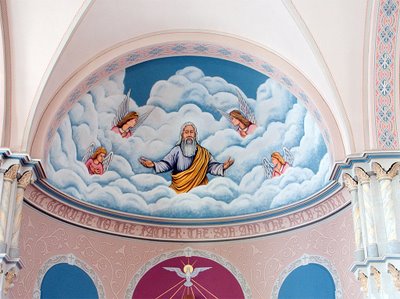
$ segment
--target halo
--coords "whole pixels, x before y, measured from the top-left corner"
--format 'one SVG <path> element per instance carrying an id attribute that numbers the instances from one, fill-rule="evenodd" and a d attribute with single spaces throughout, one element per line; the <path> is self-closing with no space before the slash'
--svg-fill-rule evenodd
<path id="1" fill-rule="evenodd" d="M 192 265 L 188 264 L 184 266 L 183 271 L 185 273 L 187 273 L 188 270 L 191 274 L 193 272 L 193 268 Z"/>

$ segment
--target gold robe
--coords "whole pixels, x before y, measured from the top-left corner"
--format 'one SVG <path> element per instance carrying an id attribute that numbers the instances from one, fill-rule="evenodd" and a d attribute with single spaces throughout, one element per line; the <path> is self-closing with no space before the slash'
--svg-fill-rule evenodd
<path id="1" fill-rule="evenodd" d="M 172 181 L 170 187 L 176 191 L 176 193 L 184 193 L 188 192 L 195 187 L 202 185 L 206 185 L 208 182 L 207 174 L 209 161 L 210 161 L 210 153 L 204 148 L 197 144 L 197 151 L 191 166 L 187 170 L 180 172 L 176 174 L 172 174 Z"/>

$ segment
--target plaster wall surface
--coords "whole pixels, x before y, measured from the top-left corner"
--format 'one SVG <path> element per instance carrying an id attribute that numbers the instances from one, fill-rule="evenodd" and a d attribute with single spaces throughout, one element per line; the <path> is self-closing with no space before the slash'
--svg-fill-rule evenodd
<path id="1" fill-rule="evenodd" d="M 242 275 L 251 289 L 252 298 L 271 298 L 274 285 L 286 268 L 304 255 L 319 256 L 330 261 L 331 265 L 337 272 L 340 282 L 343 298 L 362 298 L 358 283 L 349 269 L 353 261 L 354 242 L 351 210 L 346 208 L 337 214 L 315 224 L 288 232 L 266 237 L 226 242 L 201 243 L 188 243 L 154 242 L 117 237 L 87 230 L 68 224 L 47 216 L 27 205 L 24 205 L 21 237 L 20 241 L 21 257 L 24 268 L 19 274 L 12 290 L 11 298 L 32 298 L 39 272 L 47 260 L 55 256 L 72 254 L 77 258 L 90 265 L 103 285 L 106 298 L 125 298 L 127 289 L 135 274 L 150 260 L 164 253 L 182 250 L 187 247 L 197 250 L 210 252 L 222 257 L 235 267 Z"/>

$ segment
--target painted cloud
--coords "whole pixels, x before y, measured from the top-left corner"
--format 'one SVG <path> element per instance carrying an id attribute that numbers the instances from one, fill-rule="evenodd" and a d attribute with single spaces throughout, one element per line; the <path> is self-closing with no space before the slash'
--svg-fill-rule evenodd
<path id="1" fill-rule="evenodd" d="M 129 109 L 144 113 L 151 106 L 157 107 L 131 138 L 125 139 L 109 130 L 117 108 L 124 97 L 124 71 L 112 76 L 84 95 L 68 114 L 59 128 L 52 144 L 46 169 L 49 182 L 58 189 L 83 201 L 108 208 L 136 214 L 170 218 L 210 218 L 240 215 L 264 211 L 290 204 L 303 199 L 318 191 L 327 184 L 330 166 L 327 150 L 319 130 L 309 113 L 286 89 L 271 79 L 259 86 L 256 99 L 248 99 L 249 103 L 256 113 L 258 129 L 245 139 L 241 138 L 226 119 L 219 114 L 218 109 L 228 111 L 238 107 L 235 87 L 219 77 L 206 77 L 199 68 L 186 67 L 167 80 L 155 82 L 146 105 L 139 108 L 132 99 Z M 199 143 L 208 149 L 220 163 L 230 157 L 235 159 L 233 166 L 227 170 L 225 177 L 209 177 L 210 181 L 208 185 L 195 188 L 188 193 L 178 195 L 168 187 L 170 183 L 170 173 L 157 175 L 137 162 L 141 155 L 153 160 L 160 160 L 178 142 L 181 124 L 189 120 L 197 125 Z M 108 171 L 102 176 L 90 176 L 81 160 L 91 141 L 103 146 L 109 151 L 113 151 L 114 157 Z M 283 176 L 266 180 L 261 162 L 263 157 L 269 157 L 273 151 L 282 151 L 283 147 L 290 148 L 294 155 L 293 165 Z"/>

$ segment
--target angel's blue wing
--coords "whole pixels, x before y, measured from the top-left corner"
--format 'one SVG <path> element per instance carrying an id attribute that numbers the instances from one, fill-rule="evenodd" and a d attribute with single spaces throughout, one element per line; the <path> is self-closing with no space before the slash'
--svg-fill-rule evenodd
<path id="1" fill-rule="evenodd" d="M 274 166 L 272 162 L 268 161 L 270 160 L 266 158 L 263 158 L 262 163 L 265 172 L 266 178 L 266 179 L 270 179 L 272 178 L 273 170 Z"/>
<path id="2" fill-rule="evenodd" d="M 95 144 L 93 141 L 86 150 L 86 151 L 82 159 L 82 162 L 85 163 L 86 163 L 88 159 L 92 156 L 95 150 Z"/>
<path id="3" fill-rule="evenodd" d="M 129 111 L 129 102 L 131 90 L 129 90 L 123 101 L 122 101 L 118 107 L 116 114 L 113 120 L 112 126 L 116 126 Z"/>
<path id="4" fill-rule="evenodd" d="M 285 161 L 291 166 L 293 165 L 294 157 L 292 153 L 288 148 L 284 147 L 283 146 L 284 157 Z"/>
<path id="5" fill-rule="evenodd" d="M 108 169 L 113 157 L 113 152 L 111 152 L 107 154 L 104 159 L 102 165 L 103 163 L 103 167 L 105 173 Z"/>
<path id="6" fill-rule="evenodd" d="M 152 107 L 151 109 L 139 116 L 138 120 L 134 127 L 130 128 L 131 133 L 133 134 L 144 122 L 150 114 L 154 111 L 155 107 Z"/>
<path id="7" fill-rule="evenodd" d="M 237 88 L 236 92 L 238 97 L 239 105 L 239 109 L 240 111 L 251 123 L 256 124 L 256 121 L 254 113 L 247 102 L 243 97 L 240 91 Z"/>

